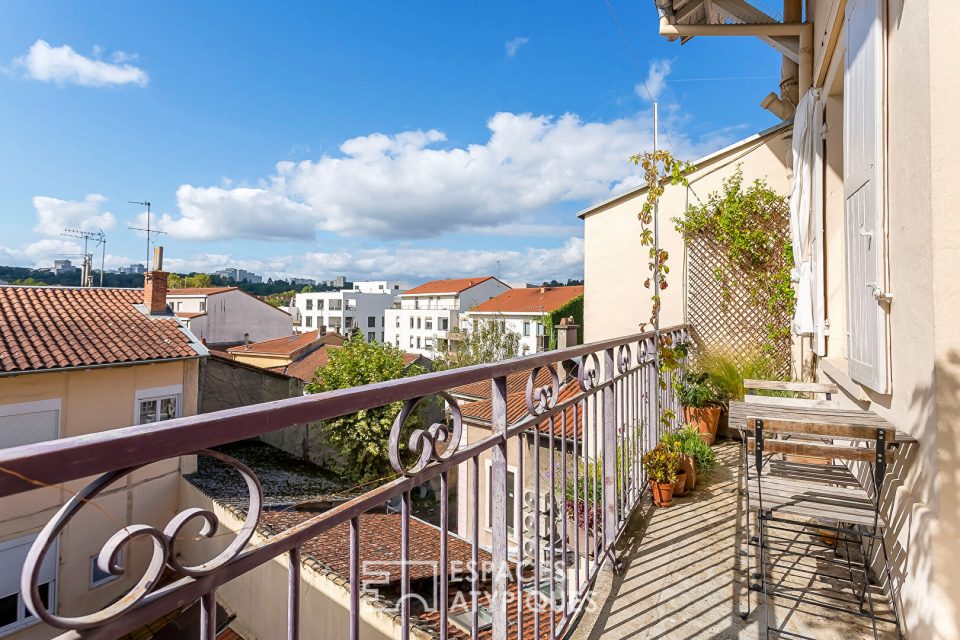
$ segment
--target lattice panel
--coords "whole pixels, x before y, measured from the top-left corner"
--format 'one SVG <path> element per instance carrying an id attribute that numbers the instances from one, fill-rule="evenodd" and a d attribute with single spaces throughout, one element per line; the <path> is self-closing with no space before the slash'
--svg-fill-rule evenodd
<path id="1" fill-rule="evenodd" d="M 744 360 L 756 354 L 758 348 L 768 344 L 767 325 L 772 322 L 781 325 L 790 321 L 789 317 L 778 316 L 769 310 L 763 300 L 755 300 L 745 282 L 746 278 L 740 269 L 729 266 L 722 250 L 711 237 L 694 237 L 687 241 L 688 275 L 687 303 L 688 321 L 693 327 L 697 347 L 724 351 L 735 358 Z M 789 335 L 772 344 L 770 350 L 776 375 L 785 380 L 791 377 L 791 340 Z"/>

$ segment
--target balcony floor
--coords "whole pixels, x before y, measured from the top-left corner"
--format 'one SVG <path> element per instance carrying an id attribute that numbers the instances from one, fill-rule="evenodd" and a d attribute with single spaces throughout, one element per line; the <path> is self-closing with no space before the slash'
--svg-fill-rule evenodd
<path id="1" fill-rule="evenodd" d="M 577 640 L 622 639 L 678 640 L 691 638 L 714 639 L 726 638 L 749 639 L 765 637 L 763 594 L 751 593 L 752 612 L 745 622 L 737 613 L 745 601 L 743 573 L 745 563 L 738 553 L 741 542 L 739 531 L 742 509 L 738 493 L 741 482 L 739 443 L 723 442 L 716 446 L 720 465 L 710 478 L 689 495 L 675 500 L 672 508 L 655 509 L 647 498 L 625 535 L 621 557 L 627 564 L 618 575 L 602 574 L 597 589 L 600 606 L 595 613 L 586 613 L 572 636 Z M 780 636 L 851 640 L 857 638 L 874 638 L 870 619 L 782 599 L 774 599 L 770 614 L 771 626 L 788 631 Z M 775 568 L 772 579 L 804 590 L 808 596 L 830 592 L 850 597 L 849 588 L 839 592 L 836 579 L 848 576 L 845 565 L 839 574 L 833 552 L 811 536 L 799 534 L 791 544 L 793 548 L 813 549 L 816 558 L 781 560 L 777 567 L 790 566 L 790 576 Z M 878 638 L 897 638 L 893 624 L 878 623 Z M 875 604 L 881 613 L 890 611 L 875 587 Z M 819 580 L 801 572 L 806 567 L 829 575 Z"/>

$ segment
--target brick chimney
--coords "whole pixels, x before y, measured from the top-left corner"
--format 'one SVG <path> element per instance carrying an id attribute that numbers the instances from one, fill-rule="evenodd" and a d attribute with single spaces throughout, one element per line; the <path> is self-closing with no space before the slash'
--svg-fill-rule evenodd
<path id="1" fill-rule="evenodd" d="M 578 336 L 579 326 L 574 323 L 573 317 L 569 317 L 560 319 L 559 326 L 555 327 L 557 338 L 557 348 L 561 349 L 578 345 Z"/>
<path id="2" fill-rule="evenodd" d="M 153 269 L 145 274 L 144 291 L 144 304 L 151 315 L 158 315 L 167 313 L 167 304 L 166 300 L 168 288 L 168 277 L 169 273 L 162 270 L 162 263 L 163 249 L 160 245 L 154 248 Z"/>

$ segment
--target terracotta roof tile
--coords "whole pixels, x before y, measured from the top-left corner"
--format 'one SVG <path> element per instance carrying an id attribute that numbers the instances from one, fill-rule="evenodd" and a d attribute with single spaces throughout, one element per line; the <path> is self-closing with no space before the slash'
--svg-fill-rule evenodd
<path id="1" fill-rule="evenodd" d="M 404 292 L 400 295 L 438 294 L 449 293 L 459 293 L 493 278 L 493 276 L 482 276 L 470 278 L 436 280 L 425 283 Z"/>
<path id="2" fill-rule="evenodd" d="M 332 333 L 320 334 L 318 329 L 313 331 L 269 340 L 231 347 L 227 351 L 232 354 L 239 353 L 281 355 L 294 357 L 297 352 L 309 347 L 315 347 L 321 345 L 342 345 L 346 339 L 338 334 Z"/>
<path id="3" fill-rule="evenodd" d="M 450 392 L 456 395 L 465 396 L 476 400 L 489 399 L 491 396 L 491 384 L 489 380 L 483 380 L 478 382 L 468 384 L 453 388 Z M 507 375 L 507 394 L 524 392 L 530 372 L 526 371 Z M 541 386 L 548 384 L 550 377 L 550 373 L 546 368 L 542 368 L 537 376 L 536 385 Z"/>
<path id="4" fill-rule="evenodd" d="M 0 372 L 48 370 L 58 368 L 130 363 L 149 360 L 197 357 L 198 353 L 191 345 L 191 337 L 173 316 L 149 317 L 134 306 L 143 302 L 143 290 L 133 289 L 0 286 Z"/>
<path id="5" fill-rule="evenodd" d="M 578 440 L 582 430 L 582 409 L 575 411 L 572 405 L 563 411 L 563 418 L 559 413 L 554 417 L 552 427 L 551 421 L 547 419 L 538 424 L 538 429 L 543 433 L 552 433 L 559 438 L 563 433 L 568 438 L 573 438 L 575 433 Z M 490 399 L 465 404 L 460 407 L 464 420 L 489 424 L 492 418 L 492 403 Z M 507 423 L 514 423 L 528 416 L 524 387 L 523 391 L 507 394 Z M 579 381 L 575 378 L 561 385 L 557 401 L 558 403 L 574 399 L 580 392 Z"/>
<path id="6" fill-rule="evenodd" d="M 584 294 L 584 286 L 565 286 L 563 287 L 534 287 L 508 290 L 495 297 L 480 304 L 470 311 L 474 312 L 499 313 L 547 313 L 557 310 L 572 300 Z"/>

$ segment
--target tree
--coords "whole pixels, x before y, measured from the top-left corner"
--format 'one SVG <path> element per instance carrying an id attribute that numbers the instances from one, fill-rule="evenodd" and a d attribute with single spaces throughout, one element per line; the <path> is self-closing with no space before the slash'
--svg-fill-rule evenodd
<path id="1" fill-rule="evenodd" d="M 389 459 L 389 437 L 393 422 L 402 407 L 402 402 L 395 403 L 326 421 L 323 427 L 328 440 L 341 454 L 342 462 L 336 470 L 351 481 L 364 482 L 388 477 L 392 471 Z M 307 393 L 318 393 L 417 375 L 424 372 L 420 366 L 404 366 L 404 353 L 395 346 L 365 341 L 362 337 L 353 336 L 340 348 L 330 349 L 328 364 L 315 372 L 312 382 L 306 388 Z M 417 417 L 412 415 L 405 428 L 416 428 Z M 407 442 L 401 438 L 401 446 Z"/>
<path id="2" fill-rule="evenodd" d="M 506 360 L 520 355 L 520 343 L 521 337 L 518 333 L 507 328 L 504 319 L 481 320 L 474 321 L 472 330 L 460 329 L 461 338 L 454 342 L 454 347 L 452 351 L 438 356 L 434 364 L 434 370 L 441 370 Z"/>
<path id="3" fill-rule="evenodd" d="M 170 274 L 168 281 L 170 289 L 195 288 L 207 288 L 212 286 L 212 280 L 210 275 L 199 273 L 188 275 Z"/>

